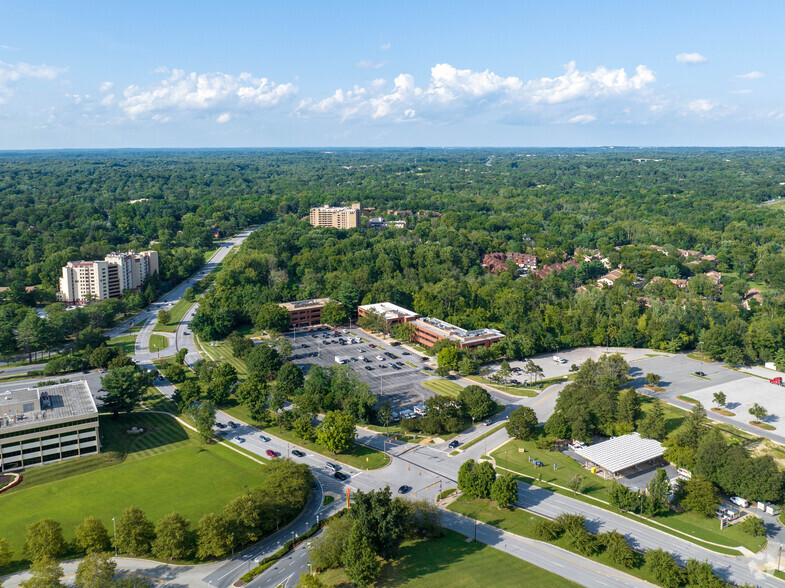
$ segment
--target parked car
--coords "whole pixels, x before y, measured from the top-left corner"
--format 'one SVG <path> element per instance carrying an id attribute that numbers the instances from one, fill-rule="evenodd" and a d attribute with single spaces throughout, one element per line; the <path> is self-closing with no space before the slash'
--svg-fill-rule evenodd
<path id="1" fill-rule="evenodd" d="M 375 348 L 376 347 L 375 344 L 371 343 L 369 343 L 369 347 L 371 348 Z"/>
<path id="2" fill-rule="evenodd" d="M 398 492 L 400 494 L 404 494 L 408 493 L 411 489 L 412 488 L 406 485 L 403 485 L 399 487 Z"/>
<path id="3" fill-rule="evenodd" d="M 217 422 L 215 426 L 220 429 L 222 429 L 226 428 L 226 425 L 223 423 Z"/>
<path id="4" fill-rule="evenodd" d="M 228 421 L 228 426 L 232 428 L 236 428 L 238 426 L 235 422 L 231 421 Z"/>
<path id="5" fill-rule="evenodd" d="M 279 453 L 271 449 L 267 449 L 269 450 L 266 450 L 266 455 L 269 457 L 274 458 L 278 457 Z"/>
<path id="6" fill-rule="evenodd" d="M 374 368 L 368 365 L 367 365 L 365 366 L 364 366 L 367 371 L 372 371 L 373 369 Z"/>
<path id="7" fill-rule="evenodd" d="M 404 351 L 400 354 L 406 356 L 411 355 L 410 352 L 406 351 Z"/>
<path id="8" fill-rule="evenodd" d="M 291 451 L 292 454 L 298 457 L 304 457 L 306 454 L 303 452 L 299 450 L 296 449 Z"/>
<path id="9" fill-rule="evenodd" d="M 694 372 L 694 375 L 701 377 L 705 377 L 707 375 L 703 372 L 701 371 L 698 371 Z"/>
<path id="10" fill-rule="evenodd" d="M 448 447 L 452 449 L 457 448 L 460 444 L 461 443 L 457 440 L 452 440 L 448 445 Z"/>
<path id="11" fill-rule="evenodd" d="M 235 437 L 235 441 L 240 444 L 245 443 L 245 439 L 242 437 Z"/>
<path id="12" fill-rule="evenodd" d="M 377 355 L 375 358 L 379 361 L 384 361 L 384 359 L 381 355 Z"/>
<path id="13" fill-rule="evenodd" d="M 349 477 L 349 476 L 341 472 L 337 471 L 333 474 L 336 479 L 337 479 L 341 481 L 346 481 Z"/>

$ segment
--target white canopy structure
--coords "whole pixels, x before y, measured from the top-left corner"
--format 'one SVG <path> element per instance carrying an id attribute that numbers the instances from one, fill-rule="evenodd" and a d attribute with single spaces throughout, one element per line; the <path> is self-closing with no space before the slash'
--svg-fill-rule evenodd
<path id="1" fill-rule="evenodd" d="M 614 475 L 622 471 L 643 463 L 662 457 L 664 448 L 658 440 L 643 438 L 636 432 L 631 434 L 616 437 L 590 446 L 575 450 L 575 453 L 587 461 Z"/>

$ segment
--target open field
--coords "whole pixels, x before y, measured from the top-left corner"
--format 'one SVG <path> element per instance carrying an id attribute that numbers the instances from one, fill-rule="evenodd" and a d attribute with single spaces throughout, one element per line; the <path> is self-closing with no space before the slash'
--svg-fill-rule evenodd
<path id="1" fill-rule="evenodd" d="M 493 569 L 493 587 L 515 587 L 526 585 L 558 588 L 579 586 L 561 577 L 494 548 L 480 543 L 467 543 L 464 536 L 446 529 L 445 536 L 437 539 L 408 541 L 403 543 L 398 557 L 394 562 L 384 564 L 377 581 L 373 584 L 376 588 L 398 586 L 409 588 L 483 588 L 489 585 L 488 572 Z M 347 587 L 352 585 L 341 570 L 331 570 L 320 575 L 321 579 L 331 586 Z"/>
<path id="2" fill-rule="evenodd" d="M 107 344 L 109 347 L 121 349 L 125 354 L 129 355 L 134 353 L 136 339 L 138 335 L 134 334 L 122 335 L 109 340 Z"/>
<path id="3" fill-rule="evenodd" d="M 88 515 L 95 515 L 111 530 L 113 516 L 119 516 L 123 508 L 133 505 L 142 508 L 153 522 L 175 510 L 191 521 L 194 527 L 203 514 L 217 511 L 245 489 L 259 485 L 264 480 L 264 468 L 221 445 L 205 445 L 173 419 L 164 415 L 133 413 L 114 419 L 109 416 L 101 416 L 100 430 L 105 453 L 99 455 L 31 469 L 25 472 L 23 483 L 3 495 L 3 532 L 17 556 L 21 550 L 27 525 L 47 516 L 62 523 L 66 539 L 73 539 L 73 528 Z M 133 426 L 148 427 L 143 435 L 130 435 L 125 432 Z"/>

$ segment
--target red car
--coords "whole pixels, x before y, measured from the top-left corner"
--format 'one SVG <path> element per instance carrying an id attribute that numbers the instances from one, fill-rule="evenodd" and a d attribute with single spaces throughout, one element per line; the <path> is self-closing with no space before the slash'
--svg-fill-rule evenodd
<path id="1" fill-rule="evenodd" d="M 266 451 L 266 455 L 272 458 L 278 457 L 279 455 L 276 451 L 269 449 Z"/>
<path id="2" fill-rule="evenodd" d="M 371 348 L 375 348 L 375 344 L 371 344 L 373 343 L 369 344 L 370 349 Z"/>

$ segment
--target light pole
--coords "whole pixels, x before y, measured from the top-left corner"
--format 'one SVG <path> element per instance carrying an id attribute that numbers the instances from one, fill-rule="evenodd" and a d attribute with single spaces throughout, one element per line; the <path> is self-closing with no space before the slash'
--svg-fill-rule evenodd
<path id="1" fill-rule="evenodd" d="M 113 540 L 115 548 L 115 555 L 117 558 L 118 554 L 118 549 L 116 541 L 116 526 L 115 517 L 112 517 L 113 527 Z"/>

